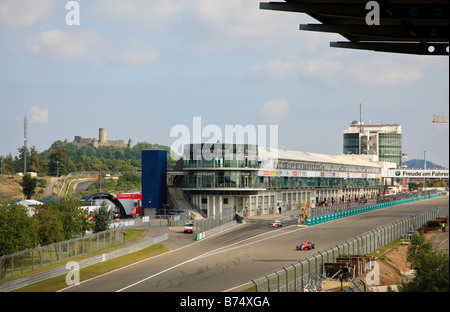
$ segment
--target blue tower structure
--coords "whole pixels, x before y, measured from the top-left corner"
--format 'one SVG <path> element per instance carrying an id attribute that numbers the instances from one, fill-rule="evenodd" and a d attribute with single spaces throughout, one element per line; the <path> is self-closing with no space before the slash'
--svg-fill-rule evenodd
<path id="1" fill-rule="evenodd" d="M 163 205 L 166 204 L 167 192 L 167 151 L 159 150 L 143 150 L 142 153 L 142 215 L 145 215 L 145 208 L 156 208 L 156 214 L 159 215 L 163 210 Z"/>

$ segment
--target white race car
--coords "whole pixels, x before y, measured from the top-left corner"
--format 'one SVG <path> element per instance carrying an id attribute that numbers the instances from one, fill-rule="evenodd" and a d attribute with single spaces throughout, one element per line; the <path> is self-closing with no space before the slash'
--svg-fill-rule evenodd
<path id="1" fill-rule="evenodd" d="M 282 222 L 279 220 L 278 220 L 271 222 L 269 225 L 269 227 L 280 227 L 282 226 Z"/>

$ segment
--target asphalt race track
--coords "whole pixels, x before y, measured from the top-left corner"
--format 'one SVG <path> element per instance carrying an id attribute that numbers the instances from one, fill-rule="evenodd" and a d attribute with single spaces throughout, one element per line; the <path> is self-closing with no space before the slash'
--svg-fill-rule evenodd
<path id="1" fill-rule="evenodd" d="M 288 266 L 314 253 L 343 242 L 376 227 L 387 224 L 393 221 L 449 202 L 447 195 L 442 197 L 389 207 L 308 227 L 298 225 L 293 221 L 284 223 L 282 228 L 269 228 L 267 219 L 254 219 L 225 231 L 200 241 L 191 243 L 166 253 L 114 271 L 90 280 L 83 281 L 82 275 L 80 285 L 67 287 L 61 291 L 74 292 L 208 292 L 239 291 L 252 285 L 251 280 Z M 296 251 L 295 246 L 304 241 L 313 241 L 317 249 L 309 251 Z"/>

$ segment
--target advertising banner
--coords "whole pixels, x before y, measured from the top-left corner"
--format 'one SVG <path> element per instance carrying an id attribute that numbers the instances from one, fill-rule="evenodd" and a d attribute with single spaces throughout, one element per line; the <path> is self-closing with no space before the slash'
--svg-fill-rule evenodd
<path id="1" fill-rule="evenodd" d="M 448 179 L 449 177 L 449 170 L 447 169 L 437 169 L 419 170 L 405 169 L 402 169 L 398 170 L 387 170 L 387 176 L 385 177 L 392 178 L 429 178 L 444 179 Z"/>

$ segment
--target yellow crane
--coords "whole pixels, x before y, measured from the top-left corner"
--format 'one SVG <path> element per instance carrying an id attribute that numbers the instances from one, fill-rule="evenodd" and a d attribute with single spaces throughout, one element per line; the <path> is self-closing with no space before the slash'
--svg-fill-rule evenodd
<path id="1" fill-rule="evenodd" d="M 435 115 L 433 115 L 434 117 L 432 122 L 435 123 L 449 123 L 449 116 Z"/>

